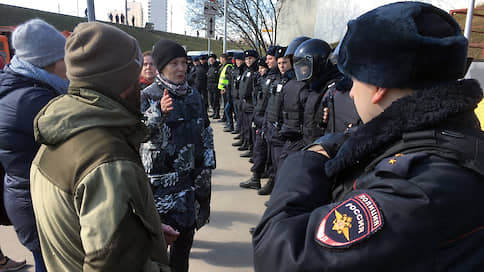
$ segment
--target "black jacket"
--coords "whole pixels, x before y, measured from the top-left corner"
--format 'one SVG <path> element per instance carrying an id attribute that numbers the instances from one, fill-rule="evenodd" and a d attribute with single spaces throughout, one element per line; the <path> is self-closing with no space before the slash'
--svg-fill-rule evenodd
<path id="1" fill-rule="evenodd" d="M 207 90 L 207 77 L 208 65 L 206 64 L 200 64 L 196 67 L 194 85 L 193 87 L 202 94 L 203 97 L 206 94 Z"/>
<path id="2" fill-rule="evenodd" d="M 364 125 L 346 140 L 335 157 L 330 159 L 312 151 L 303 151 L 288 157 L 280 170 L 268 207 L 255 232 L 254 239 L 255 271 L 481 271 L 483 266 L 484 216 L 480 208 L 484 205 L 484 135 L 472 110 L 482 97 L 482 92 L 477 82 L 471 79 L 437 86 L 432 89 L 420 90 L 395 102 L 381 114 Z"/>
<path id="3" fill-rule="evenodd" d="M 212 65 L 207 66 L 209 67 L 207 73 L 207 89 L 212 92 L 219 92 L 218 87 L 219 77 L 220 73 L 220 69 L 221 67 L 219 62 L 216 62 Z"/>

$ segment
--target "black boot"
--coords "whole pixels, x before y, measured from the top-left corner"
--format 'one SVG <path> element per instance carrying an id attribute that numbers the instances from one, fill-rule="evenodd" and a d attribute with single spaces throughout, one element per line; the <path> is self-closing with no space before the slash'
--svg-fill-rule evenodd
<path id="1" fill-rule="evenodd" d="M 252 154 L 252 149 L 253 148 L 249 147 L 249 150 L 244 153 L 240 154 L 240 158 L 241 157 L 247 158 L 252 157 L 253 153 Z"/>
<path id="2" fill-rule="evenodd" d="M 234 129 L 229 126 L 226 127 L 222 130 L 225 132 L 230 132 Z"/>
<path id="3" fill-rule="evenodd" d="M 258 192 L 259 195 L 267 195 L 271 194 L 272 190 L 274 186 L 274 179 L 272 178 L 271 177 L 268 181 Z"/>
<path id="4" fill-rule="evenodd" d="M 239 184 L 241 188 L 255 189 L 258 190 L 262 187 L 261 186 L 260 179 L 258 175 L 254 173 L 252 177 L 248 180 Z"/>
<path id="5" fill-rule="evenodd" d="M 239 135 L 238 135 L 232 138 L 235 140 L 241 139 L 240 133 Z"/>
<path id="6" fill-rule="evenodd" d="M 249 149 L 249 146 L 245 141 L 242 145 L 237 148 L 239 151 L 245 151 Z"/>
<path id="7" fill-rule="evenodd" d="M 239 146 L 239 147 L 243 145 L 244 142 L 241 140 L 238 141 L 233 143 L 232 142 L 232 146 Z"/>
<path id="8" fill-rule="evenodd" d="M 213 119 L 220 119 L 220 116 L 218 111 L 214 114 Z"/>
<path id="9" fill-rule="evenodd" d="M 230 133 L 234 134 L 240 134 L 240 131 L 237 129 L 236 129 Z"/>
<path id="10" fill-rule="evenodd" d="M 254 161 L 252 157 L 250 157 L 248 161 L 250 162 L 248 163 L 252 163 L 253 165 Z"/>

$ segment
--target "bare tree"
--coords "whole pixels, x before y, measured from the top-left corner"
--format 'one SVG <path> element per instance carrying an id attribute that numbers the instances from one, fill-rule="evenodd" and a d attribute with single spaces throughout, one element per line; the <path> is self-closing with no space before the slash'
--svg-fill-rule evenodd
<path id="1" fill-rule="evenodd" d="M 228 30 L 228 35 L 227 39 L 231 41 L 242 41 L 260 53 L 265 52 L 270 45 L 276 44 L 277 40 L 277 34 L 276 32 L 278 19 L 281 8 L 281 4 L 277 5 L 278 0 L 227 0 L 228 4 L 227 12 Z M 193 29 L 205 29 L 205 21 L 203 13 L 203 3 L 195 2 L 188 5 L 187 22 Z M 218 0 L 216 6 L 219 18 L 223 18 L 223 0 Z M 223 20 L 219 19 L 216 28 L 217 33 L 222 33 L 223 25 Z"/>

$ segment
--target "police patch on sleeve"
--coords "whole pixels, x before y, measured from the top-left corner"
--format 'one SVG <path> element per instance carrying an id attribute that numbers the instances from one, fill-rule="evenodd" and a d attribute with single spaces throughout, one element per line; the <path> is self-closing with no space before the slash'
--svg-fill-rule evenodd
<path id="1" fill-rule="evenodd" d="M 368 194 L 364 193 L 347 200 L 340 204 L 329 212 L 322 220 L 316 234 L 316 239 L 318 243 L 326 247 L 337 248 L 345 248 L 357 243 L 382 228 L 383 224 L 383 218 L 381 212 L 372 198 Z"/>

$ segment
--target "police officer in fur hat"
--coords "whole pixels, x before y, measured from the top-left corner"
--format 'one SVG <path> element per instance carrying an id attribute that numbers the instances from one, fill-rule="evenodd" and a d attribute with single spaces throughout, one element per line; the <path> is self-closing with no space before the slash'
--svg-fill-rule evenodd
<path id="1" fill-rule="evenodd" d="M 379 7 L 364 14 L 349 23 L 338 53 L 338 67 L 354 81 L 350 92 L 363 123 L 356 132 L 348 134 L 327 134 L 307 150 L 288 156 L 281 169 L 267 209 L 254 233 L 254 262 L 256 271 L 477 271 L 482 269 L 484 233 L 484 215 L 478 207 L 484 206 L 484 148 L 484 134 L 473 111 L 483 95 L 478 82 L 472 79 L 461 80 L 465 68 L 468 42 L 456 21 L 446 12 L 429 4 L 418 2 L 399 2 Z"/>

